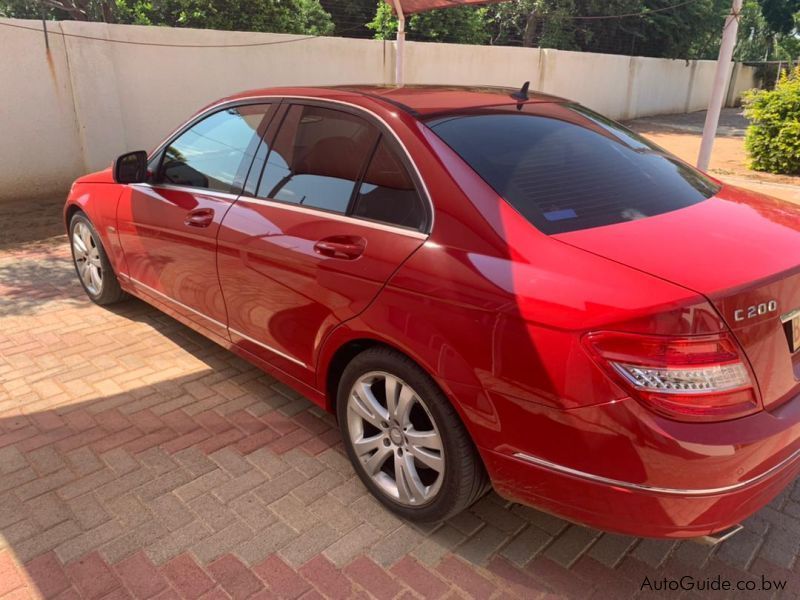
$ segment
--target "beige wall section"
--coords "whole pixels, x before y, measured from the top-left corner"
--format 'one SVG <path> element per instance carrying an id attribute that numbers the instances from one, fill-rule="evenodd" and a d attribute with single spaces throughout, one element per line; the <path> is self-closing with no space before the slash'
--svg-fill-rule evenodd
<path id="1" fill-rule="evenodd" d="M 47 58 L 42 32 L 0 27 L 0 200 L 62 192 L 78 174 L 107 167 L 117 155 L 127 150 L 152 148 L 173 129 L 201 107 L 221 97 L 252 88 L 287 85 L 317 85 L 351 83 L 391 83 L 394 75 L 395 48 L 392 42 L 324 37 L 307 39 L 303 36 L 71 22 L 50 23 L 51 53 Z M 575 100 L 617 119 L 703 109 L 707 105 L 715 62 L 695 62 L 521 48 L 420 43 L 407 43 L 406 82 L 518 87 L 528 79 L 533 89 Z M 730 102 L 756 83 L 753 68 L 737 66 L 732 77 Z M 136 45 L 57 35 L 60 30 L 66 34 L 145 43 Z M 40 29 L 41 22 L 0 19 L 4 22 Z M 173 47 L 180 44 L 206 47 Z M 233 44 L 241 47 L 208 47 Z"/>
<path id="2" fill-rule="evenodd" d="M 43 196 L 55 192 L 63 193 L 64 185 L 84 170 L 81 149 L 77 132 L 77 122 L 63 38 L 50 34 L 50 54 L 46 52 L 43 34 L 8 28 L 0 30 L 0 200 Z M 11 23 L 26 24 L 30 21 L 6 20 Z M 58 23 L 51 26 L 58 31 Z"/>
<path id="3" fill-rule="evenodd" d="M 562 51 L 546 49 L 541 51 L 544 55 L 544 77 L 537 82 L 537 89 L 543 92 L 577 101 L 612 118 L 623 118 L 627 116 L 627 91 L 629 87 L 630 67 L 631 57 L 623 56 Z"/>
<path id="4" fill-rule="evenodd" d="M 540 64 L 539 60 L 540 50 L 498 46 L 477 46 L 471 45 L 406 42 L 405 71 L 406 82 L 410 84 L 432 84 L 505 86 L 520 87 L 525 80 L 530 80 L 532 89 L 538 86 Z M 387 81 L 393 81 L 393 71 Z"/>

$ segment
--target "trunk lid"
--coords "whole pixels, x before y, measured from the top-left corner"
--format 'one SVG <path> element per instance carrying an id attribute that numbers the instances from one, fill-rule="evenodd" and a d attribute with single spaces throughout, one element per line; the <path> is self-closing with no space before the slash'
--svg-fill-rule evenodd
<path id="1" fill-rule="evenodd" d="M 800 317 L 789 319 L 800 307 L 800 207 L 737 188 L 725 187 L 715 197 L 686 208 L 643 219 L 554 235 L 555 239 L 656 276 L 704 295 L 713 303 L 742 346 L 754 370 L 765 408 L 774 408 L 800 393 L 800 353 L 792 342 L 800 336 Z"/>

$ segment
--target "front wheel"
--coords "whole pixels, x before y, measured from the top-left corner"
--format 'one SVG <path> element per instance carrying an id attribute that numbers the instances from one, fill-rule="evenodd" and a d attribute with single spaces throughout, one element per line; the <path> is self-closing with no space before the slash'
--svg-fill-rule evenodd
<path id="1" fill-rule="evenodd" d="M 71 219 L 69 228 L 71 249 L 74 265 L 80 281 L 86 293 L 92 301 L 100 305 L 107 305 L 120 301 L 125 295 L 120 286 L 97 232 L 83 212 L 77 212 Z"/>
<path id="2" fill-rule="evenodd" d="M 353 359 L 344 372 L 338 389 L 337 414 L 347 453 L 359 477 L 372 494 L 392 511 L 406 519 L 423 522 L 440 521 L 460 512 L 476 501 L 487 489 L 486 474 L 472 442 L 453 407 L 432 379 L 418 366 L 405 356 L 387 348 L 374 348 L 365 351 Z"/>

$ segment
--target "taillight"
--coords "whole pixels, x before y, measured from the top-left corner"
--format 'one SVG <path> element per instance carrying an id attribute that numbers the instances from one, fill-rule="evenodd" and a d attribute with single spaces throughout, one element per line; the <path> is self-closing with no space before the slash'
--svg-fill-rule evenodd
<path id="1" fill-rule="evenodd" d="M 735 418 L 758 411 L 761 405 L 746 361 L 733 337 L 727 333 L 699 336 L 674 337 L 615 332 L 588 333 L 583 339 L 588 350 L 609 375 L 653 410 L 671 418 L 682 420 L 723 420 Z"/>

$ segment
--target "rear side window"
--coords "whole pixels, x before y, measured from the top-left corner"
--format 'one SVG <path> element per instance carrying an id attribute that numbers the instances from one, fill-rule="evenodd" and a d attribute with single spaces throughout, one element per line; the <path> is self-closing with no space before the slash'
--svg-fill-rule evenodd
<path id="1" fill-rule="evenodd" d="M 346 112 L 314 106 L 293 105 L 289 108 L 270 152 L 256 193 L 258 197 L 265 198 L 342 213 L 346 213 L 353 197 L 356 185 L 378 138 L 378 131 L 361 118 Z"/>
<path id="2" fill-rule="evenodd" d="M 386 139 L 382 137 L 375 150 L 360 186 L 353 213 L 356 216 L 390 224 L 417 229 L 421 228 L 425 218 L 424 209 L 413 182 L 399 157 L 392 149 Z"/>
<path id="3" fill-rule="evenodd" d="M 203 119 L 178 136 L 165 150 L 160 172 L 160 182 L 232 193 L 239 192 L 264 128 L 271 105 L 251 105 L 231 108 L 217 112 Z"/>
<path id="4" fill-rule="evenodd" d="M 426 124 L 458 154 L 501 196 L 544 233 L 555 234 L 644 218 L 690 206 L 714 195 L 719 190 L 713 182 L 631 131 L 582 107 L 549 103 L 525 105 L 519 110 L 512 106 L 435 118 Z"/>

